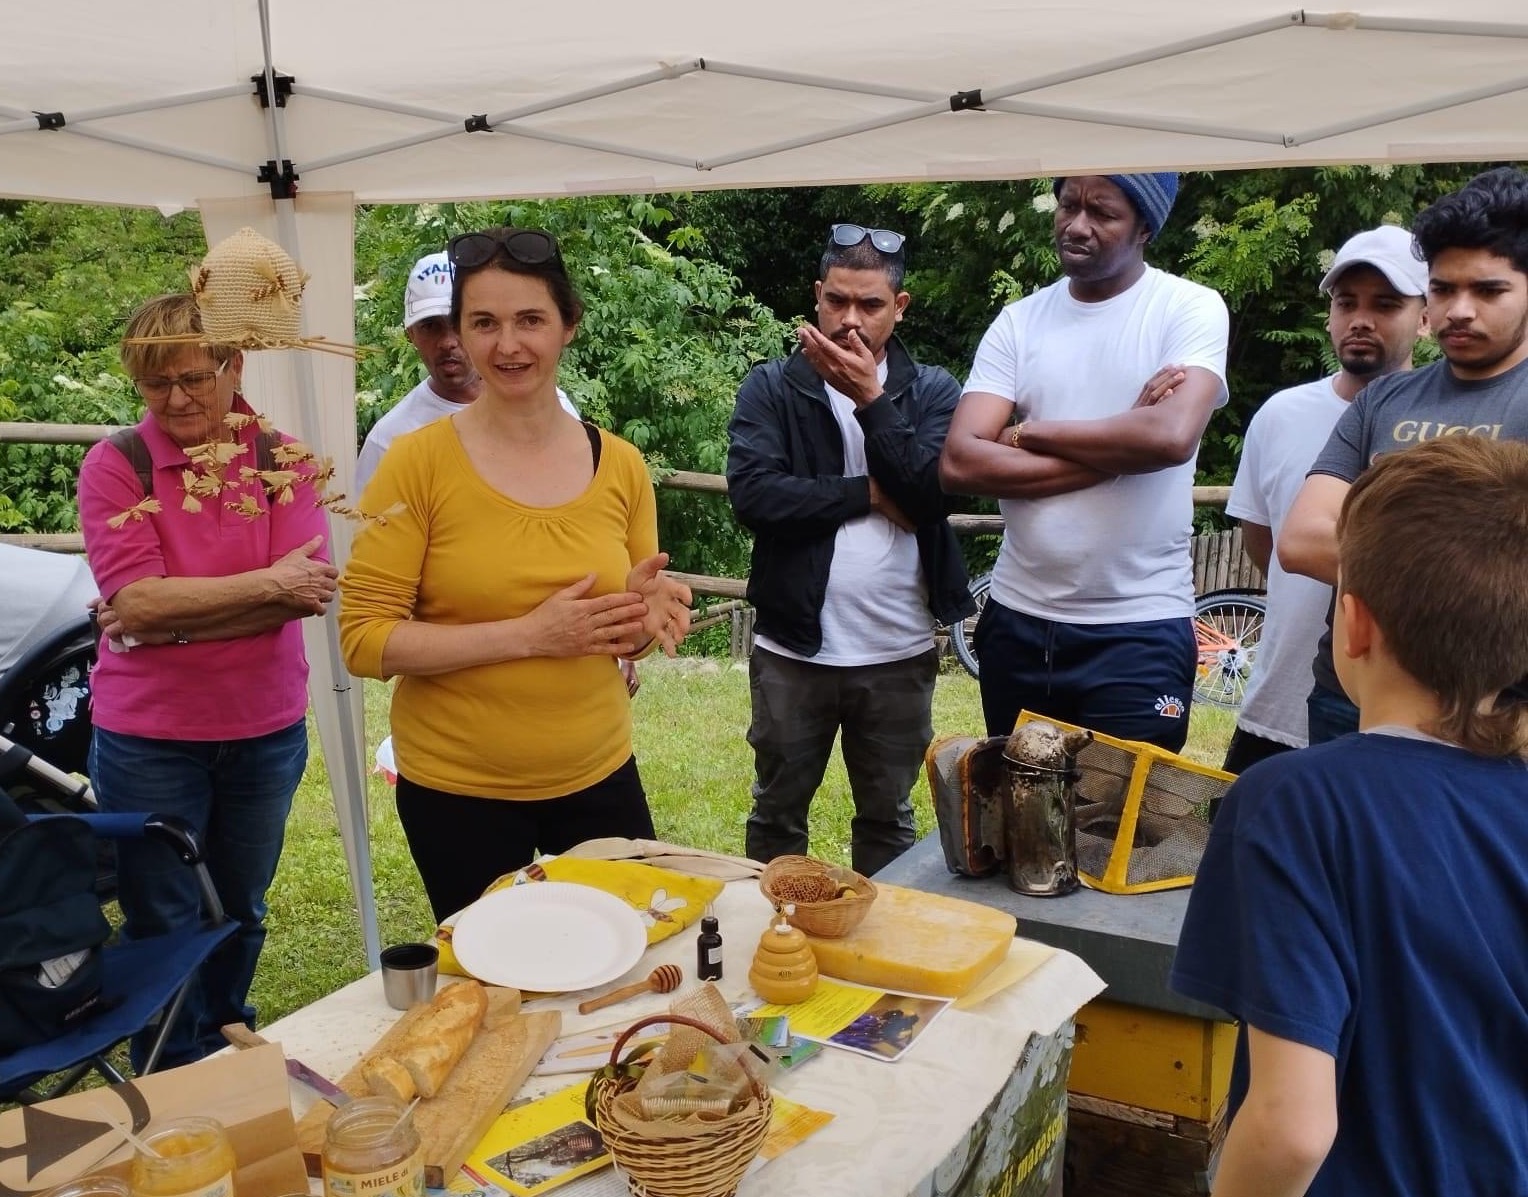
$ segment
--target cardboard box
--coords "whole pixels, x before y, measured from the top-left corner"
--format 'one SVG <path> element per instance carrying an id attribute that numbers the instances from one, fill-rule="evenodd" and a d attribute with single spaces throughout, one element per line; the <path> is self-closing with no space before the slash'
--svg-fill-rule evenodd
<path id="1" fill-rule="evenodd" d="M 78 1091 L 55 1100 L 0 1112 L 0 1197 L 28 1197 L 93 1172 L 108 1172 L 127 1178 L 133 1153 L 112 1123 L 141 1134 L 168 1119 L 191 1115 L 211 1116 L 223 1124 L 230 1136 L 238 1166 L 234 1179 L 238 1197 L 275 1197 L 308 1191 L 308 1182 L 297 1143 L 282 1049 L 274 1044 L 239 1053 L 223 1055 L 112 1086 Z"/>

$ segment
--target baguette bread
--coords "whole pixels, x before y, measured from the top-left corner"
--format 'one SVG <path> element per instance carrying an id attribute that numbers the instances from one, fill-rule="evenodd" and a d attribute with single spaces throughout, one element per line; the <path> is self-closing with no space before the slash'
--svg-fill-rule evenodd
<path id="1" fill-rule="evenodd" d="M 418 1095 L 423 1098 L 434 1097 L 470 1044 L 489 1007 L 485 988 L 474 980 L 454 983 L 438 994 L 413 1026 L 406 1042 L 394 1055 L 395 1061 L 406 1070 Z"/>
<path id="2" fill-rule="evenodd" d="M 390 1097 L 406 1105 L 415 1097 L 415 1085 L 408 1071 L 390 1056 L 378 1056 L 367 1063 L 362 1070 L 363 1080 L 372 1095 Z"/>

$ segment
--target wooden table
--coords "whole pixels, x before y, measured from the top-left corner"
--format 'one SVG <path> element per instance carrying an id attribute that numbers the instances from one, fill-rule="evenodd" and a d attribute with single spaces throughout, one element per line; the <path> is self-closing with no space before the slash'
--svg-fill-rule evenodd
<path id="1" fill-rule="evenodd" d="M 780 1079 L 777 1089 L 795 1102 L 834 1113 L 834 1120 L 809 1140 L 746 1178 L 738 1197 L 799 1197 L 803 1194 L 831 1194 L 835 1197 L 997 1197 L 1037 1197 L 1059 1186 L 1073 1013 L 1103 988 L 1096 974 L 1073 954 L 1056 950 L 1023 980 L 971 1010 L 948 1009 L 901 1060 L 893 1065 L 832 1048 Z M 379 974 L 372 974 L 261 1030 L 267 1037 L 327 1076 L 339 1076 L 398 1016 L 383 1001 Z M 771 912 L 752 881 L 731 883 L 715 904 L 725 942 L 724 995 L 733 1003 L 748 997 L 747 966 Z M 629 1022 L 666 1009 L 668 998 L 652 995 L 588 1016 L 577 1015 L 576 1004 L 586 993 L 527 1005 L 564 1011 L 564 1034 Z M 697 926 L 651 948 L 623 982 L 642 979 L 659 963 L 678 963 L 693 982 Z M 563 1088 L 576 1077 L 532 1077 L 519 1096 L 536 1096 Z M 556 1191 L 576 1197 L 583 1180 Z"/>
<path id="2" fill-rule="evenodd" d="M 1076 953 L 1108 984 L 1103 996 L 1077 1014 L 1077 1044 L 1071 1068 L 1068 1164 L 1078 1194 L 1119 1195 L 1149 1193 L 1166 1196 L 1205 1193 L 1212 1158 L 1222 1138 L 1236 1030 L 1225 1012 L 1170 992 L 1167 982 L 1190 890 L 1122 896 L 1082 889 L 1062 898 L 1035 898 L 1014 893 L 1002 873 L 981 879 L 950 874 L 936 832 L 878 874 L 877 880 L 978 902 L 1013 913 L 1019 921 L 1019 934 Z"/>

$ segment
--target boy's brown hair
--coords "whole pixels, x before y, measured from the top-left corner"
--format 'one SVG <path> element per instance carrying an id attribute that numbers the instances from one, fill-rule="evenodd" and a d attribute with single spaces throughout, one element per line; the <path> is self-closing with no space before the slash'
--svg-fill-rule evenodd
<path id="1" fill-rule="evenodd" d="M 228 345 L 199 346 L 193 341 L 141 344 L 126 343 L 134 338 L 177 337 L 203 332 L 202 319 L 194 297 L 188 293 L 162 295 L 145 302 L 130 315 L 119 351 L 122 364 L 129 377 L 134 379 L 163 376 L 179 356 L 188 349 L 202 348 L 219 364 L 230 360 L 238 350 Z"/>
<path id="2" fill-rule="evenodd" d="M 1459 434 L 1383 457 L 1362 475 L 1347 494 L 1338 522 L 1340 590 L 1364 601 L 1400 667 L 1438 696 L 1442 707 L 1437 727 L 1423 729 L 1482 755 L 1528 755 L 1528 701 L 1504 691 L 1528 678 L 1528 444 Z M 1481 709 L 1492 696 L 1499 696 L 1492 709 Z"/>

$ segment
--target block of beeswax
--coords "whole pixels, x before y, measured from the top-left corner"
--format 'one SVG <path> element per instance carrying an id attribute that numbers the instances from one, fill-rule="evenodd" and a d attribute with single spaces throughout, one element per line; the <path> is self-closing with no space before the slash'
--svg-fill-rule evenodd
<path id="1" fill-rule="evenodd" d="M 834 939 L 808 936 L 821 974 L 877 988 L 947 997 L 961 997 L 1004 959 L 1016 932 L 1016 919 L 1011 915 L 971 902 L 877 882 L 877 897 L 862 923 L 846 937 Z"/>

